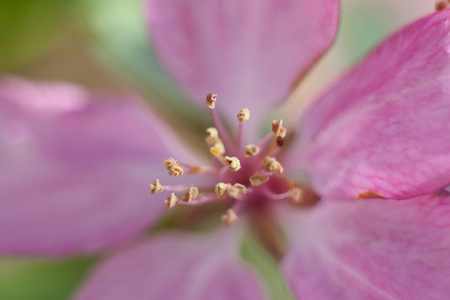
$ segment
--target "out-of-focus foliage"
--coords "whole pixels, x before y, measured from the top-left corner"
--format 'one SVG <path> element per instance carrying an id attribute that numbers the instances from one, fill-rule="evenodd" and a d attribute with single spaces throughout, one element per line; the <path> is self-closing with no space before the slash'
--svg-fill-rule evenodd
<path id="1" fill-rule="evenodd" d="M 278 263 L 273 258 L 255 239 L 256 238 L 248 236 L 243 240 L 241 252 L 242 256 L 261 276 L 263 284 L 271 298 L 271 299 L 284 300 L 296 300 L 282 278 L 281 273 L 278 267 Z"/>
<path id="2" fill-rule="evenodd" d="M 5 300 L 41 300 L 66 299 L 73 293 L 77 286 L 79 281 L 84 277 L 92 263 L 92 259 L 76 259 L 65 261 L 34 261 L 30 260 L 24 261 L 8 261 L 0 262 L 0 299 Z"/>
<path id="3" fill-rule="evenodd" d="M 37 57 L 52 48 L 57 41 L 62 37 L 65 29 L 65 21 L 68 17 L 67 6 L 70 1 L 52 0 L 22 0 L 18 1 L 2 0 L 0 4 L 0 69 L 7 69 L 18 64 L 23 64 Z"/>
<path id="4" fill-rule="evenodd" d="M 155 54 L 149 42 L 149 35 L 145 27 L 142 4 L 140 0 L 78 0 L 84 17 L 96 43 L 97 49 L 103 54 L 110 63 L 120 69 L 123 75 L 129 78 L 140 86 L 145 92 L 149 92 L 164 103 L 152 103 L 158 105 L 171 106 L 171 111 L 179 113 L 193 122 L 197 122 L 201 115 L 190 105 L 186 97 L 161 69 L 158 64 Z"/>

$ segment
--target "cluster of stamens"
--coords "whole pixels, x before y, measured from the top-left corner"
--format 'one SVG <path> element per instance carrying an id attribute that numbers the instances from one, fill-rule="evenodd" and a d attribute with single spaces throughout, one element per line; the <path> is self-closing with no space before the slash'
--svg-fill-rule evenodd
<path id="1" fill-rule="evenodd" d="M 205 130 L 207 134 L 205 140 L 210 148 L 210 152 L 213 156 L 213 166 L 191 166 L 179 162 L 173 158 L 166 159 L 163 163 L 171 176 L 183 176 L 185 168 L 187 173 L 195 175 L 205 175 L 217 180 L 215 185 L 202 188 L 183 186 L 163 186 L 157 178 L 150 186 L 152 194 L 165 191 L 172 192 L 165 202 L 167 207 L 172 208 L 178 204 L 197 204 L 220 199 L 230 199 L 232 204 L 222 218 L 223 224 L 230 225 L 238 219 L 237 214 L 247 196 L 257 189 L 261 191 L 267 189 L 267 197 L 275 199 L 286 199 L 297 204 L 302 198 L 302 190 L 282 175 L 284 169 L 280 162 L 275 158 L 279 149 L 283 144 L 283 140 L 286 135 L 286 130 L 283 126 L 282 120 L 273 120 L 272 125 L 272 130 L 269 134 L 256 144 L 249 144 L 241 148 L 243 123 L 250 119 L 250 111 L 246 108 L 242 109 L 237 115 L 239 123 L 237 138 L 237 142 L 233 143 L 215 111 L 215 106 L 218 94 L 211 93 L 206 96 L 206 104 L 211 110 L 216 127 L 211 127 Z M 273 176 L 286 183 L 289 189 L 281 194 L 277 194 L 271 191 L 269 187 L 259 188 Z M 175 192 L 185 191 L 180 201 Z M 227 156 L 227 152 L 234 155 Z"/>

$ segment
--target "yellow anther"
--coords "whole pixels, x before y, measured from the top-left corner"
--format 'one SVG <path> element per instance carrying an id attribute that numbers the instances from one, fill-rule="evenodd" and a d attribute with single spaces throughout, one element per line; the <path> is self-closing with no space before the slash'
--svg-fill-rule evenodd
<path id="1" fill-rule="evenodd" d="M 237 189 L 239 194 L 242 195 L 246 194 L 247 191 L 245 186 L 241 184 L 237 183 L 232 186 L 236 189 Z"/>
<path id="2" fill-rule="evenodd" d="M 252 186 L 257 186 L 268 181 L 269 179 L 269 177 L 261 175 L 261 174 L 257 172 L 249 178 L 249 180 Z"/>
<path id="3" fill-rule="evenodd" d="M 244 147 L 244 155 L 247 159 L 248 158 L 252 157 L 258 154 L 260 150 L 256 145 L 248 145 Z"/>
<path id="4" fill-rule="evenodd" d="M 232 198 L 236 199 L 242 195 L 246 194 L 246 188 L 244 185 L 237 183 L 233 185 L 229 184 L 228 183 L 225 191 L 225 195 L 226 195 Z"/>
<path id="5" fill-rule="evenodd" d="M 209 93 L 208 95 L 207 93 L 206 99 L 206 103 L 210 109 L 214 109 L 215 107 L 215 103 L 217 99 L 217 94 L 213 93 Z"/>
<path id="6" fill-rule="evenodd" d="M 215 155 L 219 155 L 219 156 L 224 154 L 225 152 L 225 148 L 223 143 L 221 139 L 218 139 L 218 141 L 214 143 L 214 146 L 210 148 L 210 152 Z"/>
<path id="7" fill-rule="evenodd" d="M 169 172 L 169 175 L 175 176 L 179 176 L 183 175 L 184 171 L 183 172 L 184 167 L 179 164 L 174 158 L 170 157 L 170 158 L 164 161 L 163 163 L 166 167 Z"/>
<path id="8" fill-rule="evenodd" d="M 226 194 L 227 195 L 232 198 L 236 199 L 240 196 L 239 191 L 239 190 L 235 188 L 235 187 L 230 184 L 228 184 L 225 192 Z"/>
<path id="9" fill-rule="evenodd" d="M 241 165 L 239 159 L 236 157 L 230 157 L 226 156 L 225 159 L 225 161 L 228 165 L 230 169 L 231 170 L 237 172 L 241 167 Z"/>
<path id="10" fill-rule="evenodd" d="M 216 143 L 219 139 L 219 137 L 217 129 L 213 127 L 210 127 L 206 129 L 206 131 L 208 134 L 208 135 L 205 140 L 206 140 L 207 143 L 211 145 Z"/>
<path id="11" fill-rule="evenodd" d="M 228 226 L 234 223 L 238 220 L 238 216 L 236 214 L 233 209 L 227 209 L 226 213 L 223 215 L 221 219 L 224 224 Z"/>
<path id="12" fill-rule="evenodd" d="M 154 194 L 158 193 L 156 192 L 160 192 L 164 191 L 164 186 L 161 185 L 159 181 L 159 179 L 156 179 L 154 184 L 150 184 L 151 193 Z"/>
<path id="13" fill-rule="evenodd" d="M 187 193 L 186 192 L 181 200 L 188 203 L 192 201 L 192 199 L 196 198 L 198 195 L 198 188 L 194 187 L 190 187 Z"/>
<path id="14" fill-rule="evenodd" d="M 171 157 L 168 159 L 164 160 L 163 165 L 164 165 L 168 168 L 173 167 L 171 166 L 175 165 L 179 163 L 173 158 Z"/>
<path id="15" fill-rule="evenodd" d="M 179 200 L 175 195 L 173 192 L 167 199 L 166 197 L 165 203 L 167 207 L 171 209 L 172 208 L 179 202 Z"/>
<path id="16" fill-rule="evenodd" d="M 177 166 L 173 166 L 170 170 L 169 168 L 169 175 L 174 176 L 179 176 L 183 175 L 184 171 L 183 172 L 183 167 L 179 165 L 175 165 Z"/>
<path id="17" fill-rule="evenodd" d="M 215 190 L 216 194 L 218 198 L 223 199 L 225 198 L 225 193 L 227 189 L 228 185 L 222 182 L 217 184 L 216 183 Z"/>
<path id="18" fill-rule="evenodd" d="M 283 168 L 281 165 L 275 158 L 271 157 L 267 157 L 262 161 L 263 169 L 264 171 L 268 172 L 281 173 L 283 172 Z"/>
<path id="19" fill-rule="evenodd" d="M 273 120 L 272 123 L 272 131 L 278 138 L 278 136 L 283 138 L 284 137 L 286 136 L 286 130 L 282 125 L 282 120 Z"/>
<path id="20" fill-rule="evenodd" d="M 301 202 L 303 194 L 303 192 L 300 188 L 296 187 L 292 187 L 288 192 L 288 199 L 292 202 L 297 204 Z"/>
<path id="21" fill-rule="evenodd" d="M 239 122 L 244 122 L 248 121 L 250 117 L 250 113 L 248 109 L 246 108 L 242 109 L 241 110 L 237 115 L 237 118 Z"/>

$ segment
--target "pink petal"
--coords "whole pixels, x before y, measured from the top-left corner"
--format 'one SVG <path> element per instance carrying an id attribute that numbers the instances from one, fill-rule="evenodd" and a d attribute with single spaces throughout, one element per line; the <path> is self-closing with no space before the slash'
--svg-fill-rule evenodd
<path id="1" fill-rule="evenodd" d="M 153 43 L 163 64 L 178 83 L 191 94 L 192 98 L 198 103 L 204 105 L 206 94 L 212 92 L 219 93 L 218 109 L 236 123 L 236 115 L 243 107 L 249 107 L 253 117 L 261 118 L 271 105 L 287 96 L 288 92 L 296 82 L 313 64 L 330 45 L 334 39 L 337 27 L 339 4 L 339 0 L 226 0 L 147 0 L 148 23 L 151 31 Z"/>
<path id="2" fill-rule="evenodd" d="M 450 183 L 450 139 L 446 138 L 450 133 L 448 122 L 450 118 L 450 90 L 449 86 L 450 74 L 450 10 L 445 10 L 424 18 L 406 27 L 388 39 L 358 66 L 322 97 L 307 112 L 301 128 L 299 143 L 295 147 L 294 160 L 298 161 L 298 167 L 305 171 L 317 191 L 324 196 L 344 199 L 355 198 L 369 191 L 377 193 L 386 198 L 407 198 L 429 193 Z"/>
<path id="3" fill-rule="evenodd" d="M 423 196 L 403 201 L 374 199 L 343 201 L 327 201 L 310 214 L 296 220 L 289 225 L 292 241 L 283 263 L 284 273 L 298 299 L 330 300 L 391 299 L 417 300 L 422 299 L 432 300 L 450 299 L 450 286 L 447 281 L 450 276 L 450 197 L 440 198 L 436 196 Z"/>
<path id="4" fill-rule="evenodd" d="M 164 184 L 167 176 L 161 161 L 171 155 L 158 132 L 170 137 L 170 133 L 156 118 L 128 99 L 94 99 L 87 92 L 76 86 L 62 83 L 34 83 L 18 79 L 7 79 L 0 84 L 0 252 L 20 254 L 61 254 L 96 250 L 110 243 L 118 241 L 133 234 L 158 218 L 164 208 L 164 195 L 152 196 L 147 186 L 157 177 Z"/>
<path id="5" fill-rule="evenodd" d="M 232 232 L 226 232 L 221 231 L 204 236 L 197 236 L 185 234 L 164 234 L 146 243 L 123 252 L 109 259 L 97 269 L 81 290 L 75 299 L 79 300 L 126 299 L 141 300 L 156 299 L 203 300 L 231 300 L 264 299 L 261 289 L 252 273 L 237 256 L 238 250 L 238 236 Z"/>

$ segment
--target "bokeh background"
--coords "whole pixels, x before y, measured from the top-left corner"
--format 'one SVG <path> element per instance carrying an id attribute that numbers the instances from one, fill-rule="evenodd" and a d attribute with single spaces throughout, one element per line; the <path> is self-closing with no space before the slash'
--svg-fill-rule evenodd
<path id="1" fill-rule="evenodd" d="M 180 116 L 187 121 L 186 131 L 202 126 L 206 120 L 198 117 L 186 102 L 182 94 L 170 81 L 159 68 L 148 40 L 139 0 L 0 0 L 0 72 L 4 75 L 12 74 L 39 80 L 65 80 L 78 83 L 93 90 L 138 91 L 152 106 L 163 114 L 171 111 L 170 122 L 176 122 Z M 284 109 L 295 109 L 300 113 L 307 103 L 335 80 L 385 36 L 404 25 L 434 10 L 434 0 L 343 0 L 339 34 L 333 47 L 325 56 L 296 90 L 285 105 Z M 99 257 L 95 256 L 62 259 L 13 257 L 0 254 L 0 300 L 39 300 L 68 299 Z"/>

